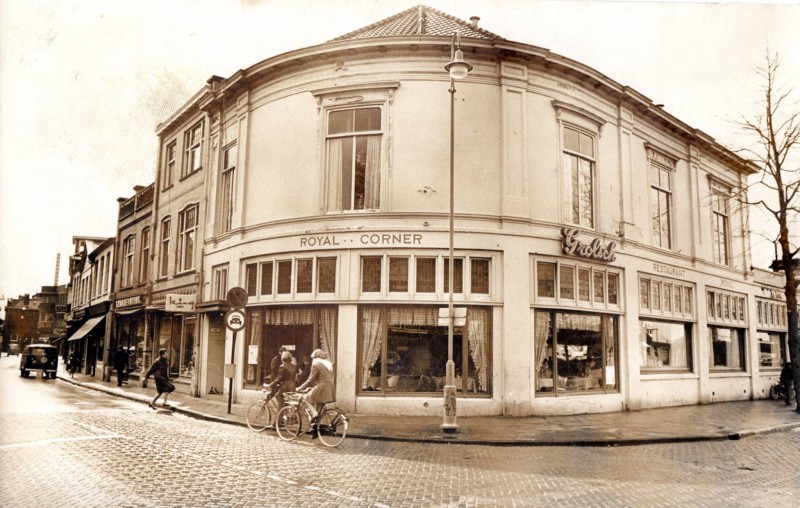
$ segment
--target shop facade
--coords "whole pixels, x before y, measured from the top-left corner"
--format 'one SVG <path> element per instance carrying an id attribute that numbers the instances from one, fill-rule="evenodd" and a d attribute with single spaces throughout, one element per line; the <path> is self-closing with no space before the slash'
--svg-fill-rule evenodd
<path id="1" fill-rule="evenodd" d="M 312 349 L 322 349 L 335 365 L 337 406 L 359 413 L 441 415 L 444 366 L 453 350 L 459 415 L 575 414 L 758 398 L 781 350 L 781 320 L 766 321 L 775 303 L 750 267 L 746 206 L 735 197 L 755 167 L 629 88 L 623 87 L 590 68 L 536 47 L 510 41 L 423 5 L 324 44 L 272 57 L 228 78 L 212 77 L 205 88 L 160 128 L 159 197 L 153 253 L 158 262 L 152 298 L 154 341 L 171 347 L 176 376 L 189 372 L 199 397 L 224 393 L 232 376 L 234 401 L 245 402 L 258 397 L 280 347 L 287 347 L 301 367 Z M 450 117 L 446 65 L 455 29 L 473 72 L 456 86 L 453 287 L 449 287 L 448 165 Z M 235 335 L 222 324 L 227 290 L 237 286 L 247 290 L 246 329 Z M 195 312 L 171 313 L 158 301 L 178 292 L 195 295 Z M 452 346 L 440 314 L 451 296 L 464 321 L 455 327 Z M 195 257 L 187 266 L 186 249 L 191 243 Z M 178 167 L 185 170 L 181 180 L 170 180 Z"/>

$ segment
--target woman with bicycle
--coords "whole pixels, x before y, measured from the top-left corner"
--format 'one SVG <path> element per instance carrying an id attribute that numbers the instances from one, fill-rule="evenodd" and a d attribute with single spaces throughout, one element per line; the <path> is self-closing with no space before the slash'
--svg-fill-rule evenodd
<path id="1" fill-rule="evenodd" d="M 265 401 L 267 402 L 275 396 L 279 409 L 284 406 L 284 392 L 295 392 L 295 380 L 297 368 L 292 362 L 292 354 L 284 350 L 281 354 L 281 364 L 278 369 L 276 378 L 269 386 L 271 390 Z"/>
<path id="2" fill-rule="evenodd" d="M 316 349 L 311 353 L 312 363 L 311 370 L 308 379 L 296 390 L 300 392 L 308 388 L 312 388 L 311 392 L 304 398 L 315 410 L 314 417 L 320 412 L 326 403 L 335 402 L 335 395 L 333 366 L 331 362 L 325 358 L 325 353 L 320 349 Z"/>

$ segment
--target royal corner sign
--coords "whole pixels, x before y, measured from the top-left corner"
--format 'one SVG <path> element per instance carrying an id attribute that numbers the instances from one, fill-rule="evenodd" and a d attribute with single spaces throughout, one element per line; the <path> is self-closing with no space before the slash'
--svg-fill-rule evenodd
<path id="1" fill-rule="evenodd" d="M 616 246 L 616 242 L 609 242 L 604 245 L 601 240 L 596 238 L 588 244 L 578 240 L 579 232 L 576 228 L 562 228 L 561 232 L 562 238 L 562 250 L 564 254 L 577 256 L 604 262 L 611 262 L 615 261 L 616 257 L 614 253 Z"/>

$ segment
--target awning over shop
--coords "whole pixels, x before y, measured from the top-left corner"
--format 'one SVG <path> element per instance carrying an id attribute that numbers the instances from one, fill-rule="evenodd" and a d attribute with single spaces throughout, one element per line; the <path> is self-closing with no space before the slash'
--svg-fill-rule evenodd
<path id="1" fill-rule="evenodd" d="M 69 341 L 78 340 L 82 338 L 87 334 L 105 318 L 105 316 L 100 316 L 94 317 L 87 320 L 68 340 Z"/>

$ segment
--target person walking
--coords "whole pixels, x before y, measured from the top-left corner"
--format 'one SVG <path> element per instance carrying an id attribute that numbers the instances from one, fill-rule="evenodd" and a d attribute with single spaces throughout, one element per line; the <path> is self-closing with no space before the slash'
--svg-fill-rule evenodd
<path id="1" fill-rule="evenodd" d="M 119 346 L 118 350 L 114 353 L 113 358 L 113 364 L 117 373 L 117 386 L 121 388 L 124 378 L 124 377 L 128 362 L 128 354 L 123 346 Z"/>
<path id="2" fill-rule="evenodd" d="M 74 378 L 74 374 L 78 369 L 78 360 L 75 351 L 71 351 L 69 355 L 67 363 L 67 369 L 71 378 Z"/>
<path id="3" fill-rule="evenodd" d="M 790 389 L 793 383 L 793 379 L 792 366 L 791 362 L 785 362 L 780 374 L 780 381 L 784 395 L 785 406 L 791 404 L 790 397 L 791 392 Z M 798 408 L 800 408 L 800 401 L 798 401 Z"/>
<path id="4" fill-rule="evenodd" d="M 302 391 L 308 388 L 312 388 L 311 392 L 306 396 L 306 400 L 316 411 L 314 418 L 318 415 L 326 403 L 335 402 L 335 390 L 334 383 L 333 366 L 331 362 L 325 358 L 324 352 L 320 349 L 317 349 L 312 352 L 311 357 L 312 361 L 311 372 L 308 378 L 297 390 Z"/>
<path id="5" fill-rule="evenodd" d="M 159 358 L 152 364 L 145 375 L 145 381 L 152 375 L 155 378 L 157 394 L 149 405 L 150 409 L 156 409 L 155 405 L 157 400 L 164 394 L 162 406 L 167 408 L 171 408 L 167 402 L 169 394 L 175 390 L 174 386 L 169 380 L 169 366 L 165 347 L 158 350 Z"/>

